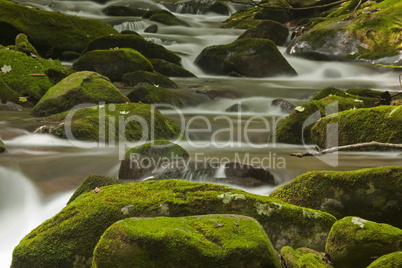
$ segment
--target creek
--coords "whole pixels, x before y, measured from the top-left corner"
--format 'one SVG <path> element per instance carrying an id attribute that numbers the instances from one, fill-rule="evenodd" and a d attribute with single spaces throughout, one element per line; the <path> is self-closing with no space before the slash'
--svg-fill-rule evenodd
<path id="1" fill-rule="evenodd" d="M 316 62 L 284 55 L 299 75 L 295 77 L 256 78 L 238 78 L 207 75 L 193 64 L 194 59 L 205 47 L 233 42 L 244 30 L 226 29 L 219 28 L 227 16 L 208 14 L 173 13 L 191 26 L 165 26 L 158 23 L 158 33 L 144 33 L 144 28 L 155 23 L 135 17 L 107 17 L 100 11 L 107 5 L 128 5 L 130 1 L 111 1 L 106 5 L 87 1 L 21 0 L 20 3 L 41 9 L 97 19 L 111 24 L 118 30 L 135 30 L 150 41 L 163 45 L 181 56 L 183 67 L 196 74 L 198 78 L 172 78 L 180 87 L 174 90 L 183 98 L 185 105 L 180 111 L 166 109 L 161 112 L 178 123 L 184 122 L 188 128 L 194 129 L 185 140 L 178 143 L 190 152 L 191 158 L 240 160 L 249 159 L 263 160 L 262 164 L 273 173 L 278 183 L 275 187 L 266 186 L 244 190 L 266 196 L 277 187 L 308 171 L 317 170 L 352 170 L 361 168 L 390 165 L 401 165 L 402 154 L 398 152 L 342 152 L 333 156 L 296 158 L 289 156 L 290 152 L 306 151 L 305 146 L 269 143 L 272 127 L 286 114 L 277 107 L 271 105 L 272 99 L 283 98 L 299 106 L 325 87 L 351 88 L 360 87 L 393 92 L 400 90 L 398 74 L 394 72 L 380 72 L 369 64 L 332 62 Z M 85 177 L 91 174 L 99 174 L 117 177 L 120 162 L 119 155 L 121 148 L 117 146 L 79 147 L 66 140 L 62 140 L 46 134 L 33 134 L 43 123 L 29 115 L 29 109 L 23 112 L 0 112 L 0 137 L 8 149 L 7 153 L 0 154 L 0 267 L 8 267 L 11 262 L 12 250 L 24 236 L 41 223 L 54 215 L 64 207 L 69 198 Z M 230 98 L 211 99 L 197 92 L 210 89 L 230 93 Z M 245 105 L 250 109 L 241 113 L 226 112 L 227 108 L 238 103 Z M 154 8 L 165 8 L 160 5 L 147 1 L 136 1 L 137 7 Z M 185 6 L 178 4 L 176 11 L 193 10 Z M 242 6 L 231 5 L 229 11 L 234 12 Z M 223 131 L 211 138 L 213 132 L 227 128 Z M 280 51 L 285 55 L 285 47 L 279 47 Z M 223 176 L 219 169 L 216 176 Z M 130 90 L 125 88 L 122 92 L 126 93 Z"/>

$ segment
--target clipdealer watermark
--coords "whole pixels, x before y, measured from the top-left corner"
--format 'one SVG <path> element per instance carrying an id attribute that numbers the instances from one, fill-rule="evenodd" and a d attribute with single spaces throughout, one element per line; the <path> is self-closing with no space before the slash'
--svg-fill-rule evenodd
<path id="1" fill-rule="evenodd" d="M 276 131 L 281 121 L 287 116 L 274 116 L 254 115 L 243 119 L 241 111 L 234 113 L 230 116 L 224 115 L 217 115 L 211 118 L 201 115 L 195 115 L 186 119 L 185 115 L 178 107 L 167 104 L 150 104 L 150 119 L 137 115 L 129 115 L 129 111 L 124 111 L 115 116 L 110 114 L 116 110 L 116 105 L 101 103 L 79 104 L 69 111 L 64 122 L 65 133 L 68 140 L 75 146 L 85 148 L 92 148 L 119 147 L 119 160 L 123 160 L 128 149 L 145 143 L 155 141 L 155 111 L 159 109 L 175 111 L 179 119 L 181 131 L 175 140 L 170 140 L 173 144 L 183 141 L 196 152 L 200 149 L 211 148 L 219 149 L 248 147 L 252 149 L 268 149 L 265 157 L 252 157 L 249 153 L 241 158 L 241 153 L 234 153 L 231 160 L 241 163 L 251 165 L 265 166 L 271 168 L 286 168 L 285 159 L 268 150 L 276 146 Z M 71 126 L 76 112 L 80 109 L 90 107 L 98 110 L 99 138 L 97 142 L 84 142 L 76 139 Z M 128 124 L 138 124 L 141 128 L 142 132 L 141 139 L 134 141 L 127 140 L 125 133 Z M 337 145 L 338 129 L 336 124 L 327 125 L 327 143 L 331 143 L 331 146 Z M 318 121 L 322 116 L 319 109 L 302 123 L 302 136 L 308 126 Z M 272 136 L 271 141 L 256 143 L 250 137 L 250 133 Z M 320 160 L 332 166 L 338 166 L 338 155 L 334 154 L 329 158 L 320 158 Z M 325 114 L 336 114 L 338 110 L 338 102 L 325 106 Z M 230 158 L 208 159 L 199 155 L 193 158 L 205 158 L 201 159 L 191 159 L 203 162 L 223 162 Z M 210 140 L 193 140 L 192 133 L 209 135 Z M 213 125 L 218 122 L 225 123 L 227 127 L 213 130 Z M 310 145 L 304 142 L 304 137 L 302 137 L 304 147 L 308 152 L 313 150 Z M 172 159 L 168 158 L 157 160 L 172 165 Z M 227 139 L 223 141 L 217 138 L 223 133 L 226 135 Z M 253 123 L 258 123 L 259 128 L 252 128 Z M 152 144 L 151 146 L 157 147 L 162 145 Z M 203 128 L 199 127 L 201 121 Z"/>

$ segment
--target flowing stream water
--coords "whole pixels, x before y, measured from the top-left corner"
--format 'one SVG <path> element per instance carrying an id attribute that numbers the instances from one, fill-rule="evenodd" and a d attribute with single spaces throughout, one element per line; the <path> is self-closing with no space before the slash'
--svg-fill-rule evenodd
<path id="1" fill-rule="evenodd" d="M 263 160 L 263 164 L 274 174 L 279 186 L 290 181 L 302 173 L 313 170 L 350 170 L 362 168 L 389 165 L 401 165 L 402 154 L 398 152 L 343 152 L 336 155 L 317 158 L 297 158 L 289 156 L 289 152 L 300 152 L 306 150 L 305 146 L 296 145 L 268 143 L 270 133 L 269 128 L 286 115 L 277 107 L 271 105 L 272 99 L 283 98 L 297 105 L 302 104 L 322 89 L 329 86 L 342 88 L 361 87 L 384 91 L 396 91 L 400 89 L 397 72 L 380 72 L 369 65 L 360 63 L 316 62 L 284 55 L 298 73 L 297 77 L 282 77 L 253 79 L 206 75 L 193 64 L 194 59 L 207 46 L 230 43 L 244 31 L 219 28 L 227 16 L 212 14 L 193 14 L 179 13 L 191 9 L 178 5 L 175 15 L 188 23 L 189 27 L 159 25 L 158 33 L 144 33 L 143 30 L 154 22 L 135 17 L 110 17 L 103 15 L 101 11 L 106 5 L 85 1 L 65 1 L 45 0 L 37 1 L 21 0 L 20 3 L 45 10 L 62 12 L 73 15 L 89 17 L 110 23 L 118 30 L 135 30 L 150 41 L 163 45 L 181 56 L 183 66 L 198 76 L 197 78 L 172 78 L 180 87 L 174 91 L 184 98 L 185 106 L 179 111 L 169 109 L 161 110 L 165 115 L 179 123 L 184 122 L 188 128 L 206 130 L 192 132 L 185 140 L 178 143 L 190 152 L 192 159 L 226 158 L 232 161 L 248 159 Z M 85 177 L 91 174 L 117 176 L 120 162 L 119 157 L 119 147 L 109 146 L 102 148 L 94 148 L 78 147 L 66 140 L 62 140 L 46 134 L 34 134 L 35 129 L 43 124 L 29 115 L 29 110 L 22 112 L 0 112 L 0 137 L 7 146 L 8 152 L 0 155 L 0 267 L 8 267 L 11 262 L 12 250 L 26 234 L 45 220 L 51 217 L 63 208 L 71 195 Z M 201 89 L 229 92 L 231 98 L 222 98 L 213 100 L 202 94 L 196 92 Z M 266 196 L 276 188 L 266 186 L 255 188 L 244 188 L 244 190 Z M 226 112 L 227 108 L 239 102 L 250 108 L 241 114 Z M 147 1 L 135 1 L 137 7 L 154 8 L 164 8 L 163 6 Z M 108 5 L 132 5 L 132 1 L 118 1 L 110 1 Z M 211 143 L 211 133 L 222 129 L 229 129 L 214 136 L 215 145 Z M 224 176 L 223 169 L 218 169 L 215 176 Z M 241 6 L 231 5 L 230 12 L 236 11 Z M 206 129 L 206 122 L 211 122 L 211 130 Z M 245 128 L 252 129 L 248 135 L 243 132 Z M 254 129 L 268 129 L 262 132 L 252 131 Z M 280 51 L 285 53 L 285 47 L 279 47 Z M 199 120 L 190 121 L 198 115 Z M 267 126 L 263 118 L 268 122 Z"/>

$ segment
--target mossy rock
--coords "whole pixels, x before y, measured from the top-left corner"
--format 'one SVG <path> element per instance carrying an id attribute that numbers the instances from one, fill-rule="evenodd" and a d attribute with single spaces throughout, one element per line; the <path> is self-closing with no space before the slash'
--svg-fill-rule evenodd
<path id="1" fill-rule="evenodd" d="M 102 8 L 102 13 L 103 13 L 108 16 L 133 16 L 142 17 L 146 12 L 146 10 L 138 8 L 133 8 L 124 6 L 120 6 L 110 5 L 112 6 L 108 6 L 103 9 Z"/>
<path id="2" fill-rule="evenodd" d="M 109 103 L 124 103 L 129 102 L 129 99 L 122 94 L 110 81 L 108 78 L 97 73 L 88 71 L 83 71 L 81 72 L 77 72 L 72 74 L 54 86 L 50 88 L 34 108 L 31 112 L 32 115 L 37 116 L 47 116 L 72 109 L 74 106 L 85 103 L 92 103 L 99 104 L 100 102 Z"/>
<path id="3" fill-rule="evenodd" d="M 308 267 L 321 268 L 329 268 L 334 267 L 323 260 L 326 258 L 325 254 L 316 251 L 308 248 L 299 248 L 295 250 L 288 246 L 286 246 L 281 249 L 280 253 L 284 261 L 287 268 L 304 268 Z"/>
<path id="4" fill-rule="evenodd" d="M 322 118 L 315 124 L 311 130 L 312 141 L 322 148 L 368 142 L 374 141 L 388 143 L 394 143 L 398 144 L 402 142 L 402 106 L 380 106 L 373 108 L 367 108 L 345 111 Z M 338 136 L 327 138 L 327 126 L 331 124 L 336 124 L 338 131 Z M 375 150 L 379 148 L 374 147 L 372 148 L 366 147 L 365 150 Z"/>
<path id="5" fill-rule="evenodd" d="M 130 92 L 127 96 L 131 102 L 138 102 L 150 104 L 167 104 L 172 105 L 176 107 L 181 107 L 183 104 L 180 98 L 176 94 L 165 88 L 157 87 L 153 85 L 147 84 L 142 84 L 135 87 L 133 91 Z"/>
<path id="6" fill-rule="evenodd" d="M 273 41 L 276 45 L 281 46 L 285 44 L 287 40 L 289 33 L 288 28 L 277 22 L 270 20 L 264 20 L 259 22 L 256 26 L 250 28 L 237 39 L 250 38 L 258 38 L 269 39 Z"/>
<path id="7" fill-rule="evenodd" d="M 226 45 L 218 45 L 205 48 L 195 60 L 195 64 L 201 68 L 205 72 L 209 74 L 226 75 L 230 73 L 236 73 L 243 76 L 252 77 L 262 77 L 282 75 L 288 75 L 293 76 L 298 74 L 296 72 L 282 55 L 276 46 L 271 40 L 255 38 L 245 38 Z"/>
<path id="8" fill-rule="evenodd" d="M 107 23 L 77 16 L 72 16 L 57 12 L 49 12 L 23 6 L 7 0 L 0 0 L 0 36 L 2 36 L 2 45 L 9 45 L 14 44 L 15 39 L 18 34 L 23 33 L 29 37 L 29 40 L 42 56 L 51 56 L 56 58 L 60 56 L 63 51 L 73 51 L 81 53 L 92 39 L 102 36 L 119 33 Z"/>
<path id="9" fill-rule="evenodd" d="M 9 101 L 14 103 L 18 103 L 22 104 L 19 100 L 19 94 L 6 85 L 3 80 L 0 77 L 0 97 L 1 103 L 6 103 Z"/>
<path id="10" fill-rule="evenodd" d="M 128 180 L 140 181 L 143 177 L 160 169 L 163 164 L 165 168 L 171 164 L 178 163 L 185 163 L 190 157 L 187 151 L 177 144 L 164 140 L 155 140 L 155 141 L 131 148 L 125 153 L 125 157 L 121 162 L 119 173 L 119 179 Z"/>
<path id="11" fill-rule="evenodd" d="M 67 73 L 66 69 L 61 65 L 60 61 L 50 59 L 46 60 L 39 57 L 35 57 L 27 56 L 25 53 L 4 48 L 0 50 L 0 58 L 2 59 L 0 69 L 8 65 L 11 69 L 8 73 L 0 72 L 0 78 L 12 91 L 9 90 L 3 86 L 2 88 L 5 88 L 5 92 L 0 93 L 2 98 L 6 94 L 4 98 L 17 103 L 24 105 L 24 103 L 20 101 L 16 101 L 14 92 L 18 94 L 18 97 L 26 97 L 25 101 L 31 102 L 33 104 L 37 103 L 41 98 L 53 84 L 50 78 L 46 74 L 47 70 L 51 68 L 57 70 L 62 73 Z"/>
<path id="12" fill-rule="evenodd" d="M 318 100 L 313 99 L 302 105 L 298 109 L 294 109 L 290 115 L 280 122 L 274 134 L 273 140 L 277 142 L 296 144 L 308 144 L 313 143 L 311 130 L 314 125 L 321 117 L 342 111 L 351 109 L 364 107 L 364 102 L 356 102 L 354 98 L 347 97 L 343 97 L 336 95 L 330 95 Z"/>
<path id="13" fill-rule="evenodd" d="M 71 203 L 73 201 L 79 196 L 85 193 L 89 192 L 94 191 L 96 187 L 101 189 L 102 187 L 110 185 L 119 184 L 123 183 L 123 182 L 115 178 L 99 175 L 89 175 L 89 176 L 85 178 L 83 182 L 80 185 L 75 191 L 69 200 L 67 204 Z"/>
<path id="14" fill-rule="evenodd" d="M 130 218 L 117 222 L 108 228 L 102 236 L 97 245 L 94 252 L 93 266 L 98 267 L 180 267 L 263 267 L 282 268 L 279 260 L 273 247 L 261 225 L 254 218 L 238 215 L 201 215 L 203 216 L 180 217 L 174 218 L 170 217 L 150 218 Z"/>
<path id="15" fill-rule="evenodd" d="M 146 40 L 142 37 L 138 35 L 128 34 L 115 34 L 98 38 L 92 41 L 87 47 L 86 52 L 94 50 L 116 48 L 131 48 L 136 50 L 149 59 L 157 58 L 165 60 L 175 64 L 180 65 L 181 58 L 175 54 L 164 47 L 151 42 Z"/>
<path id="16" fill-rule="evenodd" d="M 136 71 L 124 74 L 122 80 L 124 83 L 130 86 L 134 86 L 142 82 L 145 83 L 149 83 L 149 84 L 163 87 L 168 88 L 178 88 L 178 86 L 171 80 L 167 77 L 158 73 L 141 70 L 137 70 L 139 71 Z"/>
<path id="17" fill-rule="evenodd" d="M 251 27 L 255 26 L 261 21 L 257 20 L 254 20 L 253 17 L 259 9 L 258 7 L 251 7 L 251 8 L 239 10 L 233 14 L 227 19 L 224 22 L 223 28 L 249 29 Z"/>
<path id="18" fill-rule="evenodd" d="M 132 103 L 126 104 L 111 104 L 101 105 L 78 109 L 76 109 L 47 117 L 45 120 L 49 122 L 63 122 L 51 130 L 51 134 L 55 135 L 61 138 L 74 139 L 86 141 L 104 141 L 115 142 L 136 141 L 154 139 L 174 139 L 180 134 L 180 127 L 149 104 Z M 67 123 L 66 127 L 63 125 Z"/>
<path id="19" fill-rule="evenodd" d="M 402 191 L 402 167 L 377 167 L 352 171 L 313 171 L 301 175 L 291 182 L 279 188 L 270 194 L 270 196 L 295 205 L 324 211 L 338 218 L 353 215 L 374 221 L 387 223 L 402 228 L 402 220 L 399 216 L 401 204 L 400 199 L 400 194 Z"/>
<path id="20" fill-rule="evenodd" d="M 395 268 L 402 267 L 402 251 L 398 251 L 396 252 L 390 253 L 382 256 L 380 257 L 369 265 L 367 268 Z"/>
<path id="21" fill-rule="evenodd" d="M 118 220 L 131 217 L 152 217 L 163 216 L 178 217 L 211 214 L 237 214 L 253 217 L 261 224 L 275 248 L 281 248 L 286 245 L 296 247 L 307 246 L 312 249 L 323 250 L 328 232 L 336 219 L 329 214 L 288 204 L 279 200 L 259 195 L 255 195 L 239 190 L 224 186 L 201 183 L 195 183 L 177 180 L 165 180 L 105 186 L 97 193 L 91 192 L 83 194 L 78 197 L 54 217 L 43 223 L 26 236 L 14 250 L 12 268 L 23 267 L 90 267 L 93 254 L 95 247 L 105 230 Z"/>
<path id="22" fill-rule="evenodd" d="M 171 13 L 165 10 L 158 10 L 158 11 L 152 14 L 149 18 L 150 21 L 154 21 L 157 22 L 170 26 L 189 26 L 185 22 L 179 19 Z M 143 16 L 145 17 L 147 14 L 147 13 Z"/>
<path id="23" fill-rule="evenodd" d="M 222 1 L 212 1 L 210 5 L 207 8 L 205 12 L 206 13 L 214 13 L 228 16 L 230 13 L 229 9 L 226 3 Z"/>
<path id="24" fill-rule="evenodd" d="M 331 228 L 326 245 L 326 251 L 329 255 L 335 267 L 352 268 L 366 268 L 373 260 L 373 258 L 397 251 L 401 251 L 402 247 L 402 230 L 387 224 L 383 224 L 370 221 L 357 217 L 351 217 L 346 217 L 336 222 Z"/>
<path id="25" fill-rule="evenodd" d="M 402 2 L 398 0 L 385 0 L 378 3 L 372 1 L 360 6 L 356 11 L 354 10 L 359 1 L 352 0 L 340 9 L 327 16 L 323 21 L 315 25 L 309 32 L 298 38 L 288 47 L 288 51 L 293 55 L 315 59 L 330 60 L 369 60 L 375 63 L 394 65 L 397 60 L 402 49 L 402 41 L 400 38 L 400 25 L 399 21 L 402 10 Z M 343 44 L 341 47 L 337 44 Z"/>
<path id="26" fill-rule="evenodd" d="M 28 37 L 24 34 L 22 33 L 16 36 L 15 45 L 16 50 L 17 50 L 26 54 L 29 56 L 34 55 L 39 56 L 39 54 L 33 46 L 28 40 Z"/>
<path id="27" fill-rule="evenodd" d="M 82 56 L 73 64 L 72 69 L 76 71 L 85 71 L 83 70 L 98 72 L 98 73 L 107 77 L 113 81 L 122 81 L 123 76 L 124 74 L 140 70 L 153 72 L 153 67 L 149 60 L 136 50 L 128 48 L 119 48 L 121 49 L 101 50 L 96 50 L 87 52 Z"/>
<path id="28" fill-rule="evenodd" d="M 0 142 L 0 153 L 2 153 L 6 151 L 6 147 L 3 141 L 1 139 Z"/>
<path id="29" fill-rule="evenodd" d="M 161 59 L 153 58 L 155 59 L 150 59 L 155 71 L 163 75 L 170 77 L 196 77 L 194 74 L 180 66 L 180 65 L 175 64 L 165 60 Z"/>

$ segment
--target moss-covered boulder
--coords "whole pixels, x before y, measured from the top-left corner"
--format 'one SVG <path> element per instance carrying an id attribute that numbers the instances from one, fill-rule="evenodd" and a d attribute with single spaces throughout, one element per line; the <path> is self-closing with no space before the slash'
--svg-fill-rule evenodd
<path id="1" fill-rule="evenodd" d="M 175 164 L 185 164 L 189 157 L 188 152 L 179 145 L 165 140 L 156 140 L 130 149 L 126 152 L 125 157 L 121 162 L 119 173 L 119 179 L 139 181 L 145 176 Z"/>
<path id="2" fill-rule="evenodd" d="M 288 28 L 277 22 L 269 20 L 262 20 L 255 26 L 250 28 L 237 39 L 250 38 L 258 38 L 269 39 L 273 41 L 276 45 L 281 46 L 285 44 L 287 40 L 289 33 Z"/>
<path id="3" fill-rule="evenodd" d="M 299 248 L 295 250 L 289 246 L 285 246 L 279 251 L 284 261 L 287 268 L 304 268 L 308 267 L 321 268 L 329 268 L 334 267 L 329 264 L 329 260 L 327 260 L 325 253 L 318 252 L 314 250 L 307 248 Z"/>
<path id="4" fill-rule="evenodd" d="M 402 12 L 402 2 L 398 0 L 373 1 L 369 1 L 357 7 L 362 1 L 351 0 L 341 8 L 335 11 L 313 27 L 310 31 L 298 38 L 288 47 L 288 51 L 293 55 L 314 59 L 323 60 L 371 60 L 375 63 L 380 59 L 383 64 L 397 65 L 395 61 L 401 62 L 399 56 L 402 49 L 402 40 L 400 37 L 400 15 Z"/>
<path id="5" fill-rule="evenodd" d="M 256 38 L 245 38 L 226 45 L 218 45 L 205 48 L 195 60 L 195 64 L 199 66 L 203 71 L 209 74 L 228 75 L 231 73 L 235 73 L 242 76 L 253 77 L 261 77 L 283 75 L 297 75 L 296 71 L 289 64 L 279 51 L 275 44 L 271 40 Z"/>
<path id="6" fill-rule="evenodd" d="M 90 51 L 81 56 L 72 66 L 73 70 L 78 71 L 84 71 L 84 70 L 97 72 L 102 75 L 106 76 L 113 81 L 121 81 L 124 74 L 140 70 L 153 72 L 153 67 L 149 60 L 136 50 L 128 48 L 116 48 L 118 49 L 104 50 L 98 50 Z"/>
<path id="7" fill-rule="evenodd" d="M 108 78 L 94 72 L 86 71 L 78 72 L 72 74 L 48 90 L 31 112 L 32 115 L 37 116 L 47 116 L 69 110 L 78 104 L 89 103 L 99 104 L 100 102 L 109 103 L 124 103 L 129 102 L 129 99 L 119 92 L 119 90 L 112 84 Z"/>
<path id="8" fill-rule="evenodd" d="M 28 37 L 24 34 L 22 33 L 16 36 L 15 45 L 15 49 L 28 55 L 29 56 L 39 56 L 39 54 L 33 46 L 28 40 Z"/>
<path id="9" fill-rule="evenodd" d="M 140 102 L 150 104 L 169 104 L 178 107 L 182 106 L 183 103 L 179 97 L 168 89 L 148 84 L 140 84 L 133 89 L 127 96 L 131 102 Z"/>
<path id="10" fill-rule="evenodd" d="M 380 257 L 369 265 L 367 268 L 393 268 L 402 267 L 402 251 L 398 251 L 396 252 L 390 253 L 382 256 Z"/>
<path id="11" fill-rule="evenodd" d="M 62 73 L 66 73 L 67 71 L 58 60 L 45 59 L 35 56 L 27 56 L 25 53 L 6 48 L 0 48 L 1 67 L 0 78 L 9 89 L 0 85 L 5 91 L 0 93 L 2 98 L 24 105 L 23 102 L 27 101 L 36 104 L 53 84 L 51 79 L 47 74 L 48 69 L 52 69 L 57 70 Z M 15 93 L 20 97 L 25 97 L 24 101 L 17 101 Z M 6 101 L 2 99 L 3 102 Z"/>
<path id="12" fill-rule="evenodd" d="M 176 217 L 211 214 L 238 214 L 253 217 L 262 225 L 273 245 L 277 249 L 287 245 L 297 248 L 303 246 L 322 251 L 329 231 L 336 218 L 326 213 L 292 205 L 273 198 L 250 194 L 246 192 L 224 186 L 175 180 L 166 180 L 105 186 L 97 193 L 91 192 L 82 194 L 55 216 L 39 226 L 26 236 L 14 250 L 12 268 L 23 267 L 90 267 L 95 246 L 106 229 L 118 220 L 131 217 L 146 217 L 165 216 Z"/>
<path id="13" fill-rule="evenodd" d="M 329 116 L 322 118 L 315 124 L 311 130 L 311 134 L 313 142 L 322 147 L 329 147 L 368 142 L 374 141 L 388 143 L 402 143 L 402 106 L 381 106 L 373 108 L 367 108 L 345 111 Z M 327 138 L 327 126 L 330 124 L 336 124 L 338 129 L 338 135 L 335 137 Z M 365 148 L 367 151 L 369 148 Z"/>
<path id="14" fill-rule="evenodd" d="M 383 255 L 397 251 L 401 251 L 402 247 L 402 230 L 387 224 L 382 224 L 370 221 L 357 217 L 345 217 L 334 224 L 330 231 L 326 245 L 326 251 L 329 255 L 335 267 L 354 268 L 363 268 L 368 266 L 373 260 L 373 259 Z"/>
<path id="15" fill-rule="evenodd" d="M 402 228 L 402 220 L 400 216 L 401 199 L 400 195 L 402 191 L 402 167 L 377 167 L 352 171 L 313 171 L 301 175 L 291 182 L 283 186 L 272 192 L 270 196 L 292 204 L 328 212 L 338 218 L 342 218 L 346 216 L 357 216 L 374 221 L 386 223 Z"/>
<path id="16" fill-rule="evenodd" d="M 143 16 L 143 18 L 149 18 L 150 21 L 155 21 L 166 25 L 173 26 L 181 25 L 182 26 L 189 26 L 185 22 L 179 19 L 174 15 L 170 12 L 166 10 L 151 10 L 146 12 Z"/>
<path id="17" fill-rule="evenodd" d="M 134 86 L 140 83 L 147 83 L 152 85 L 159 86 L 166 88 L 177 88 L 178 86 L 171 80 L 167 77 L 158 73 L 141 70 L 137 70 L 139 71 L 136 71 L 124 74 L 122 80 L 124 83 L 130 86 Z"/>
<path id="18" fill-rule="evenodd" d="M 139 52 L 144 56 L 149 59 L 157 58 L 162 59 L 175 64 L 180 65 L 181 58 L 175 54 L 164 47 L 151 42 L 146 40 L 142 37 L 138 35 L 130 34 L 115 34 L 98 38 L 89 43 L 86 51 L 99 50 L 118 48 L 131 48 Z"/>
<path id="19" fill-rule="evenodd" d="M 85 178 L 83 182 L 80 185 L 75 191 L 69 200 L 67 204 L 71 203 L 73 201 L 79 196 L 85 193 L 93 191 L 96 192 L 96 188 L 100 189 L 105 186 L 117 184 L 121 184 L 123 182 L 115 178 L 99 175 L 89 175 L 89 176 Z"/>
<path id="20" fill-rule="evenodd" d="M 93 266 L 98 267 L 182 267 L 262 267 L 282 268 L 277 255 L 261 225 L 254 218 L 237 215 L 202 215 L 204 216 L 180 217 L 174 218 L 170 217 L 150 218 L 130 218 L 117 222 L 108 228 L 102 236 L 97 245 L 94 252 Z"/>
<path id="21" fill-rule="evenodd" d="M 9 101 L 15 103 L 20 103 L 19 96 L 19 94 L 13 90 L 6 84 L 4 82 L 0 77 L 0 103 L 6 103 Z"/>
<path id="22" fill-rule="evenodd" d="M 63 51 L 73 51 L 81 53 L 91 40 L 101 36 L 118 33 L 116 30 L 106 23 L 77 16 L 72 16 L 56 12 L 49 12 L 23 6 L 7 0 L 0 0 L 0 36 L 2 36 L 2 45 L 9 45 L 14 44 L 15 39 L 18 34 L 23 33 L 29 37 L 29 40 L 41 55 L 45 56 L 59 57 Z"/>
<path id="23" fill-rule="evenodd" d="M 154 59 L 150 59 L 155 71 L 163 75 L 170 77 L 196 77 L 194 74 L 189 71 L 178 65 L 162 59 L 158 59 L 156 58 Z"/>
<path id="24" fill-rule="evenodd" d="M 330 95 L 318 100 L 313 99 L 293 110 L 289 116 L 287 116 L 284 120 L 280 121 L 274 133 L 274 138 L 272 138 L 278 142 L 297 144 L 309 144 L 313 142 L 311 137 L 311 130 L 314 125 L 321 117 L 342 111 L 351 109 L 364 107 L 363 101 L 350 97 L 344 97 L 336 95 Z"/>
<path id="25" fill-rule="evenodd" d="M 99 105 L 80 109 L 76 109 L 47 117 L 44 121 L 60 123 L 57 126 L 50 130 L 50 134 L 63 138 L 87 141 L 121 141 L 119 142 L 146 140 L 153 138 L 160 139 L 174 139 L 180 134 L 180 127 L 175 123 L 163 115 L 156 109 L 147 104 L 135 103 L 128 104 L 113 104 Z"/>
<path id="26" fill-rule="evenodd" d="M 1 139 L 0 142 L 0 153 L 2 153 L 6 151 L 6 147 L 3 141 Z"/>

